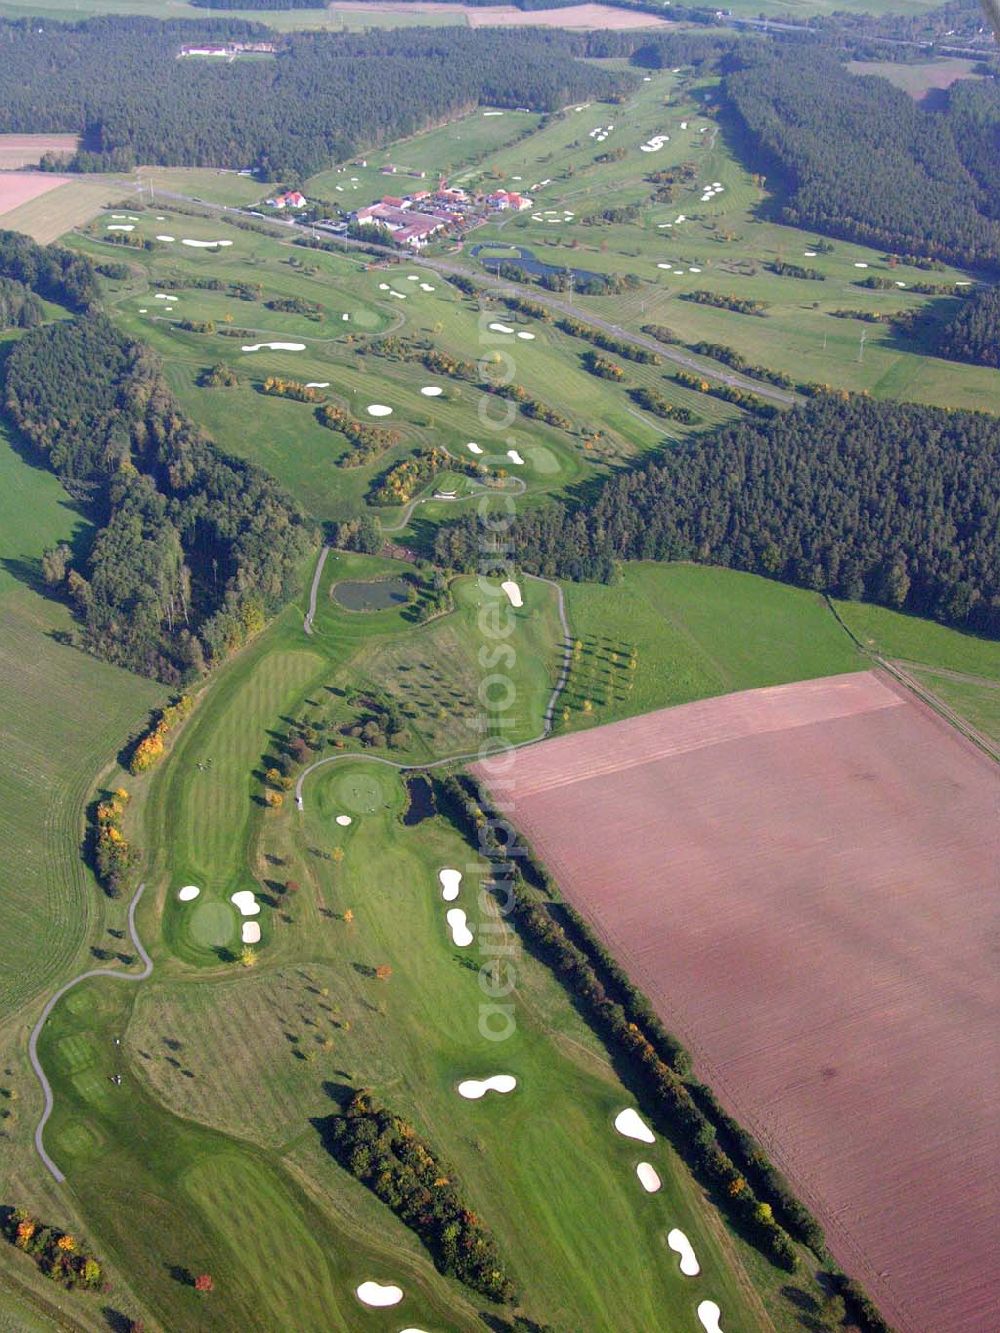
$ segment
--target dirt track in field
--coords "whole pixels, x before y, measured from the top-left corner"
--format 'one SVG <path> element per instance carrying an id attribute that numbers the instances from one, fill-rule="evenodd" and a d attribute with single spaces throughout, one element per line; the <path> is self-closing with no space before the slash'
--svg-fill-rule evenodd
<path id="1" fill-rule="evenodd" d="M 560 8 L 525 11 L 510 5 L 471 6 L 459 3 L 395 3 L 391 0 L 335 0 L 330 7 L 335 11 L 364 11 L 405 12 L 409 14 L 452 15 L 456 23 L 464 21 L 472 28 L 492 26 L 537 26 L 570 29 L 601 30 L 634 30 L 646 28 L 672 26 L 667 20 L 648 13 L 617 9 L 594 3 L 586 3 Z"/>
<path id="2" fill-rule="evenodd" d="M 744 1125 L 754 1132 L 820 1219 L 836 1258 L 868 1287 L 893 1324 L 907 1333 L 983 1333 L 995 1327 L 1000 1300 L 1000 1188 L 998 1099 L 1000 1054 L 996 1037 L 1000 780 L 996 767 L 932 713 L 880 676 L 866 673 L 743 693 L 684 706 L 537 745 L 515 754 L 502 796 L 518 826 L 553 873 L 565 897 L 585 913 L 673 1029 L 691 1046 L 698 1072 Z"/>
<path id="3" fill-rule="evenodd" d="M 23 167 L 36 165 L 45 152 L 74 153 L 79 145 L 78 137 L 74 135 L 18 134 L 0 134 L 0 171 L 11 170 Z"/>

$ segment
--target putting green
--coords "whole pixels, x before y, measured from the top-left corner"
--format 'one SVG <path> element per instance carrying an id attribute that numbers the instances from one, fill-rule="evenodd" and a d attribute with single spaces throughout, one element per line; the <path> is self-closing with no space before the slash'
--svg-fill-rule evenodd
<path id="1" fill-rule="evenodd" d="M 361 770 L 354 765 L 351 769 L 335 777 L 332 786 L 333 798 L 343 805 L 350 814 L 371 814 L 386 805 L 387 795 L 379 778 L 375 772 Z"/>
<path id="2" fill-rule="evenodd" d="M 528 463 L 540 474 L 549 475 L 557 473 L 561 470 L 561 466 L 554 452 L 546 446 L 532 446 L 527 454 Z"/>
<path id="3" fill-rule="evenodd" d="M 230 943 L 235 933 L 235 912 L 226 904 L 214 902 L 203 902 L 194 909 L 188 923 L 188 933 L 193 942 L 203 947 L 212 948 L 224 947 Z"/>

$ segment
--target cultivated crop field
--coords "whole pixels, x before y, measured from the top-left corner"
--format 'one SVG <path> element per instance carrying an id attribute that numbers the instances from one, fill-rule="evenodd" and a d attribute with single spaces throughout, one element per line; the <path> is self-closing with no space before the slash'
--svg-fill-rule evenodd
<path id="1" fill-rule="evenodd" d="M 504 802 L 567 898 L 582 910 L 695 1056 L 696 1070 L 761 1141 L 823 1224 L 834 1255 L 861 1275 L 895 1326 L 980 1331 L 999 1298 L 994 1264 L 996 1225 L 990 1200 L 997 1182 L 992 1123 L 994 965 L 997 774 L 994 766 L 929 712 L 875 674 L 864 673 L 733 695 L 662 712 L 521 751 L 505 779 Z M 938 1219 L 960 1215 L 963 1226 L 942 1228 Z"/>
<path id="2" fill-rule="evenodd" d="M 115 180 L 89 176 L 71 178 L 47 173 L 0 173 L 0 227 L 22 232 L 40 243 L 49 243 L 90 220 L 112 201 L 131 192 L 131 186 Z"/>
<path id="3" fill-rule="evenodd" d="M 65 153 L 72 153 L 76 151 L 79 141 L 76 135 L 42 134 L 0 134 L 0 170 L 7 171 L 37 164 L 46 152 Z"/>

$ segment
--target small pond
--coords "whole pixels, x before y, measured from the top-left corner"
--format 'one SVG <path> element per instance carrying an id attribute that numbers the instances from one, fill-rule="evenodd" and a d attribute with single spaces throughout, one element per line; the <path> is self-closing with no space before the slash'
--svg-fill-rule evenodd
<path id="1" fill-rule="evenodd" d="M 472 246 L 469 252 L 472 257 L 477 259 L 489 272 L 495 272 L 498 264 L 516 266 L 537 277 L 551 275 L 572 273 L 575 282 L 585 284 L 590 282 L 605 283 L 608 277 L 588 270 L 547 264 L 537 258 L 533 251 L 527 247 L 503 245 L 501 254 L 495 255 L 488 253 L 502 248 L 495 243 L 482 242 Z"/>
<path id="2" fill-rule="evenodd" d="M 430 780 L 424 774 L 416 774 L 406 778 L 406 785 L 408 797 L 408 805 L 403 818 L 404 825 L 413 826 L 434 815 L 436 811 L 433 790 Z"/>
<path id="3" fill-rule="evenodd" d="M 389 578 L 380 580 L 358 581 L 347 580 L 336 583 L 332 590 L 332 596 L 338 605 L 353 611 L 374 611 L 388 609 L 406 604 L 409 600 L 408 592 L 409 584 L 401 578 Z"/>

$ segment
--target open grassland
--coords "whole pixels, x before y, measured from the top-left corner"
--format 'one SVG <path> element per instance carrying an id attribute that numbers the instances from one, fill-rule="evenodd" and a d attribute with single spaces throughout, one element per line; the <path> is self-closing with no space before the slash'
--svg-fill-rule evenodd
<path id="1" fill-rule="evenodd" d="M 89 539 L 89 525 L 51 474 L 27 463 L 0 431 L 0 726 L 4 739 L 4 761 L 0 775 L 0 856 L 7 868 L 2 895 L 6 940 L 0 961 L 0 1015 L 15 1022 L 38 996 L 54 988 L 79 958 L 90 931 L 104 914 L 103 900 L 80 859 L 85 806 L 96 776 L 165 694 L 161 687 L 98 661 L 59 641 L 72 628 L 68 608 L 45 597 L 41 584 L 41 556 L 44 548 L 64 540 L 78 547 Z"/>
<path id="2" fill-rule="evenodd" d="M 862 669 L 865 661 L 833 618 L 820 595 L 740 572 L 697 565 L 628 564 L 618 585 L 563 584 L 574 647 L 571 674 L 562 698 L 560 726 L 573 730 L 719 694 Z"/>
<path id="3" fill-rule="evenodd" d="M 696 1070 L 759 1141 L 819 1219 L 836 1259 L 862 1276 L 893 1325 L 908 1332 L 941 1327 L 969 1333 L 982 1328 L 997 1300 L 992 1201 L 997 1182 L 990 1090 L 994 967 L 997 766 L 921 705 L 876 674 L 864 673 L 742 693 L 668 710 L 521 750 L 504 776 L 503 798 L 566 897 L 585 913 L 666 1022 L 693 1050 Z"/>
<path id="4" fill-rule="evenodd" d="M 838 240 L 826 251 L 818 235 L 767 221 L 773 202 L 736 159 L 734 147 L 714 111 L 718 85 L 656 71 L 624 107 L 589 104 L 567 110 L 534 135 L 487 158 L 480 167 L 483 180 L 527 193 L 535 203 L 530 211 L 504 216 L 473 234 L 475 239 L 525 247 L 544 263 L 601 273 L 637 275 L 641 284 L 633 291 L 613 296 L 577 298 L 579 304 L 628 329 L 654 323 L 671 328 L 684 343 L 707 341 L 735 347 L 748 361 L 807 380 L 885 396 L 984 410 L 996 410 L 995 372 L 928 357 L 922 343 L 901 336 L 889 326 L 833 317 L 830 311 L 847 309 L 884 313 L 931 307 L 942 319 L 957 307 L 954 300 L 911 293 L 906 288 L 921 280 L 948 286 L 973 280 L 959 270 L 926 271 L 903 265 L 890 266 L 882 252 Z M 766 303 L 766 316 L 755 317 L 683 299 L 695 289 Z M 683 168 L 692 165 L 691 183 L 680 187 L 669 202 L 653 203 L 649 173 Z M 632 204 L 641 206 L 637 220 L 587 226 L 586 217 Z M 768 266 L 781 262 L 817 271 L 824 280 L 777 275 Z M 857 285 L 872 275 L 893 282 L 892 290 L 872 290 Z M 653 135 L 670 136 L 656 151 L 640 151 Z M 717 183 L 724 187 L 705 202 L 702 188 Z M 613 127 L 601 141 L 591 131 Z"/>
<path id="5" fill-rule="evenodd" d="M 0 227 L 22 232 L 40 243 L 52 242 L 73 229 L 88 222 L 103 209 L 131 193 L 131 186 L 118 181 L 89 176 L 68 179 L 60 177 L 40 177 L 44 181 L 65 181 L 37 196 L 18 203 L 0 216 Z M 3 177 L 0 175 L 0 202 L 3 198 Z"/>
<path id="6" fill-rule="evenodd" d="M 253 206 L 271 195 L 275 187 L 263 184 L 253 176 L 244 176 L 233 170 L 191 167 L 168 167 L 146 165 L 136 168 L 135 178 L 140 196 L 154 215 L 159 211 L 160 204 L 168 203 L 171 194 L 240 207 Z"/>
<path id="7" fill-rule="evenodd" d="M 919 63 L 905 64 L 889 61 L 850 61 L 846 67 L 856 74 L 877 76 L 885 79 L 918 101 L 926 98 L 928 93 L 949 88 L 958 79 L 982 77 L 976 72 L 977 61 L 957 58 L 942 58 Z"/>

